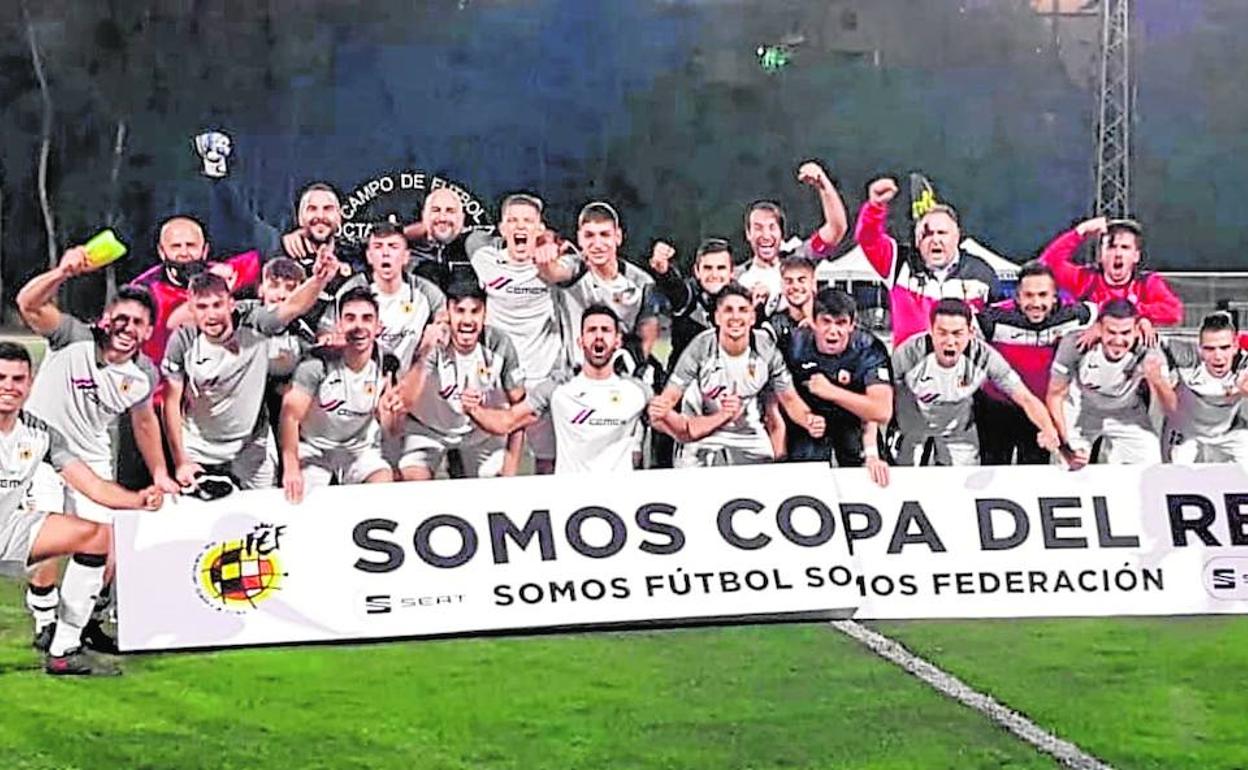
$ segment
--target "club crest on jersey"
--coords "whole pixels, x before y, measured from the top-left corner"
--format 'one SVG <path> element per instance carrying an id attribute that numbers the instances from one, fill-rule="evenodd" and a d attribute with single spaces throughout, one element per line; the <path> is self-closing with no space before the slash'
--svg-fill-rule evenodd
<path id="1" fill-rule="evenodd" d="M 847 385 L 851 379 L 850 371 L 843 369 L 838 371 L 837 376 L 836 374 L 837 382 L 841 385 Z"/>
<path id="2" fill-rule="evenodd" d="M 119 384 L 119 391 L 124 395 L 129 395 L 134 386 L 135 378 L 128 376 L 123 376 Z"/>
<path id="3" fill-rule="evenodd" d="M 363 392 L 366 396 L 371 397 L 374 395 L 376 391 L 375 384 L 371 382 L 366 382 L 363 387 Z"/>
<path id="4" fill-rule="evenodd" d="M 17 446 L 17 455 L 20 462 L 27 462 L 33 459 L 33 451 L 29 444 L 22 443 Z"/>
<path id="5" fill-rule="evenodd" d="M 488 379 L 490 375 L 490 369 L 488 365 L 482 362 L 478 367 L 477 372 L 478 377 L 483 381 Z"/>
<path id="6" fill-rule="evenodd" d="M 621 402 L 622 396 L 620 392 L 616 390 L 612 390 L 609 394 L 609 402 L 613 405 L 617 405 Z"/>
<path id="7" fill-rule="evenodd" d="M 751 380 L 755 377 L 757 369 L 756 363 L 751 360 L 747 366 L 747 375 Z"/>
<path id="8" fill-rule="evenodd" d="M 406 301 L 401 304 L 400 309 L 402 314 L 406 315 L 410 315 L 414 312 L 415 308 L 413 303 Z"/>

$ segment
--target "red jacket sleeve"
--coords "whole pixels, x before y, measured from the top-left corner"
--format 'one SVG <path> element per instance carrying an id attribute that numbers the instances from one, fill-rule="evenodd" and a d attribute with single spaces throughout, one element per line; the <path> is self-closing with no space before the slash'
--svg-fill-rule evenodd
<path id="1" fill-rule="evenodd" d="M 260 251 L 252 250 L 229 258 L 224 261 L 236 271 L 237 280 L 234 291 L 256 284 L 260 276 Z"/>
<path id="2" fill-rule="evenodd" d="M 1184 307 L 1182 301 L 1160 274 L 1152 273 L 1143 281 L 1137 306 L 1141 316 L 1160 326 L 1170 326 L 1182 323 L 1184 316 Z"/>
<path id="3" fill-rule="evenodd" d="M 1058 288 L 1071 294 L 1077 299 L 1082 297 L 1096 277 L 1091 269 L 1073 264 L 1071 259 L 1083 242 L 1083 237 L 1076 230 L 1072 229 L 1059 235 L 1044 248 L 1040 260 L 1053 271 Z"/>
<path id="4" fill-rule="evenodd" d="M 892 281 L 896 262 L 897 242 L 886 232 L 886 224 L 889 210 L 887 204 L 879 204 L 868 201 L 861 206 L 855 226 L 855 240 L 862 248 L 867 259 L 879 275 L 887 281 Z"/>

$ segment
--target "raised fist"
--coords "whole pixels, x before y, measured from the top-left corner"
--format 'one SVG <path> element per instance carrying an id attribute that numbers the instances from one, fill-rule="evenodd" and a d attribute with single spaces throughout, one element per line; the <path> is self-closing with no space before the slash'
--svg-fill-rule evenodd
<path id="1" fill-rule="evenodd" d="M 91 267 L 88 261 L 86 249 L 79 246 L 68 249 L 62 256 L 58 265 L 59 269 L 68 277 L 72 277 L 83 274 L 90 271 Z"/>
<path id="2" fill-rule="evenodd" d="M 669 244 L 663 241 L 656 241 L 652 253 L 649 264 L 652 270 L 661 275 L 665 274 L 669 271 L 672 258 L 675 256 L 675 249 Z"/>
<path id="3" fill-rule="evenodd" d="M 1094 235 L 1099 236 L 1105 233 L 1107 229 L 1108 221 L 1106 217 L 1100 216 L 1080 222 L 1074 229 L 1084 238 Z"/>
<path id="4" fill-rule="evenodd" d="M 885 177 L 876 180 L 871 183 L 868 189 L 868 198 L 871 203 L 883 205 L 888 204 L 896 195 L 899 189 L 897 182 L 894 179 Z"/>
<path id="5" fill-rule="evenodd" d="M 797 174 L 799 182 L 818 188 L 822 188 L 826 186 L 828 179 L 827 173 L 819 163 L 811 161 L 801 164 L 798 170 Z"/>

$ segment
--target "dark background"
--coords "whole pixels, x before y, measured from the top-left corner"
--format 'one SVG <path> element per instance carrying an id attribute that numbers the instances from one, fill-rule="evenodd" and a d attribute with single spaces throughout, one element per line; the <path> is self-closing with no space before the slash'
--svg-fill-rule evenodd
<path id="1" fill-rule="evenodd" d="M 628 254 L 643 258 L 655 237 L 671 238 L 685 255 L 708 233 L 739 237 L 743 204 L 758 197 L 776 197 L 791 208 L 792 229 L 805 233 L 820 221 L 815 196 L 795 183 L 794 170 L 806 158 L 820 159 L 840 184 L 852 218 L 872 177 L 922 170 L 963 214 L 964 230 L 1012 260 L 1033 257 L 1052 234 L 1091 213 L 1099 18 L 1047 17 L 1028 0 L 376 0 L 356 4 L 324 0 L 25 2 L 1 0 L 0 237 L 5 307 L 26 278 L 47 265 L 50 253 L 36 185 L 46 108 L 31 54 L 34 39 L 51 100 L 47 180 L 58 251 L 111 223 L 133 249 L 116 270 L 122 282 L 154 262 L 155 222 L 179 210 L 206 219 L 216 254 L 261 244 L 291 223 L 294 191 L 310 180 L 327 179 L 347 192 L 378 174 L 414 169 L 454 180 L 491 205 L 509 190 L 532 189 L 547 199 L 550 223 L 566 231 L 582 203 L 602 196 L 617 205 L 625 222 Z M 1248 101 L 1241 95 L 1248 75 L 1248 3 L 1241 0 L 1136 0 L 1132 38 L 1137 97 L 1134 143 L 1134 208 L 1149 230 L 1151 263 L 1171 270 L 1248 269 L 1241 200 L 1248 191 Z M 191 136 L 216 126 L 235 139 L 228 188 L 201 178 Z M 103 280 L 78 282 L 68 301 L 87 315 L 103 300 Z M 761 46 L 784 46 L 792 59 L 780 70 L 766 71 L 755 51 Z M 414 200 L 373 205 L 368 215 L 411 217 Z M 1077 10 L 1082 0 L 1056 0 L 1058 6 Z"/>

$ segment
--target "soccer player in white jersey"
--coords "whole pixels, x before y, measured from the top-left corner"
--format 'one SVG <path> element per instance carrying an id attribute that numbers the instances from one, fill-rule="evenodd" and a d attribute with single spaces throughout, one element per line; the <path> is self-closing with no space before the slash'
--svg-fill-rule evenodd
<path id="1" fill-rule="evenodd" d="M 459 451 L 464 474 L 470 477 L 511 476 L 517 472 L 523 440 L 522 432 L 517 431 L 504 438 L 482 429 L 465 412 L 463 401 L 466 395 L 470 403 L 481 403 L 488 407 L 509 407 L 524 400 L 524 374 L 510 339 L 504 333 L 485 324 L 487 298 L 484 290 L 475 282 L 460 280 L 447 287 L 447 310 L 445 318 L 440 314 L 425 335 L 412 368 L 404 375 L 394 404 L 386 407 L 407 411 L 403 451 L 398 468 L 404 480 L 431 480 L 450 449 Z"/>
<path id="2" fill-rule="evenodd" d="M 391 433 L 399 432 L 402 414 L 387 410 L 392 399 L 385 398 L 394 386 L 398 363 L 392 354 L 382 352 L 376 340 L 381 329 L 378 302 L 368 288 L 358 286 L 337 298 L 337 331 L 346 345 L 304 359 L 297 367 L 291 387 L 283 399 L 279 437 L 283 458 L 283 486 L 287 499 L 298 504 L 308 489 L 329 484 L 336 477 L 341 484 L 393 482 L 394 470 L 381 453 L 382 428 Z"/>
<path id="3" fill-rule="evenodd" d="M 749 292 L 734 282 L 720 291 L 715 302 L 715 328 L 706 330 L 692 340 L 677 362 L 662 393 L 653 400 L 648 412 L 653 425 L 682 443 L 676 453 L 674 467 L 748 464 L 774 461 L 784 455 L 786 429 L 776 406 L 777 402 L 794 423 L 818 439 L 827 427 L 824 418 L 813 413 L 793 388 L 793 380 L 771 335 L 755 328 L 755 307 Z M 672 411 L 679 401 L 681 412 Z"/>
<path id="4" fill-rule="evenodd" d="M 0 342 L 0 570 L 25 570 L 38 563 L 70 555 L 61 584 L 55 629 L 46 639 L 36 638 L 36 645 L 48 652 L 45 669 L 50 674 L 93 674 L 116 673 L 111 666 L 88 655 L 81 648 L 82 631 L 90 620 L 93 605 L 108 579 L 108 558 L 111 546 L 111 525 L 35 510 L 23 503 L 40 461 L 49 462 L 73 488 L 103 507 L 159 509 L 164 493 L 156 486 L 134 493 L 98 476 L 85 462 L 73 456 L 62 433 L 22 409 L 32 389 L 32 366 L 28 350 L 12 342 Z"/>
<path id="5" fill-rule="evenodd" d="M 584 309 L 593 304 L 604 304 L 612 308 L 621 322 L 625 334 L 632 334 L 644 308 L 649 304 L 649 295 L 656 290 L 654 279 L 643 269 L 622 258 L 619 251 L 625 237 L 617 212 L 607 203 L 599 201 L 587 204 L 578 215 L 576 237 L 582 261 L 570 261 L 558 251 L 542 250 L 534 258 L 543 279 L 559 286 L 562 290 L 565 329 L 578 330 Z M 564 339 L 570 362 L 580 365 L 582 352 L 573 339 Z"/>
<path id="6" fill-rule="evenodd" d="M 514 346 L 525 373 L 525 388 L 529 393 L 543 387 L 562 366 L 564 349 L 557 290 L 540 277 L 534 258 L 539 250 L 538 240 L 545 232 L 542 201 L 534 196 L 518 193 L 509 195 L 502 201 L 498 229 L 501 240 L 470 237 L 468 241 L 472 266 L 487 295 L 486 324 L 507 334 Z M 525 442 L 534 455 L 536 472 L 540 474 L 553 472 L 556 454 L 555 436 L 549 415 L 545 415 L 525 429 Z M 576 255 L 564 254 L 556 258 L 562 271 L 570 273 L 576 269 Z"/>
<path id="7" fill-rule="evenodd" d="M 1245 398 L 1248 394 L 1248 355 L 1239 349 L 1237 328 L 1229 312 L 1214 312 L 1202 320 L 1198 341 L 1175 339 L 1163 341 L 1171 373 L 1171 382 L 1159 383 L 1159 390 L 1177 390 L 1175 399 L 1162 398 L 1163 403 L 1174 403 L 1163 424 L 1163 456 L 1167 462 L 1190 464 L 1198 462 L 1234 462 L 1248 467 L 1248 423 L 1242 411 Z"/>
<path id="8" fill-rule="evenodd" d="M 646 385 L 633 377 L 617 374 L 611 362 L 623 339 L 619 318 L 607 305 L 589 305 L 582 314 L 582 326 L 579 343 L 585 363 L 577 374 L 559 385 L 548 379 L 537 390 L 528 392 L 525 401 L 509 409 L 492 409 L 464 399 L 465 412 L 477 423 L 492 433 L 504 435 L 535 422 L 545 413 L 552 420 L 557 452 L 555 474 L 631 470 L 640 466 L 645 413 L 652 394 Z"/>
<path id="9" fill-rule="evenodd" d="M 1163 387 L 1170 377 L 1164 356 L 1156 349 L 1145 346 L 1141 340 L 1137 308 L 1127 299 L 1113 299 L 1103 305 L 1098 321 L 1099 341 L 1086 351 L 1080 351 L 1077 336 L 1067 335 L 1060 343 L 1053 362 L 1046 401 L 1056 427 L 1070 451 L 1065 453 L 1072 469 L 1082 467 L 1091 460 L 1093 446 L 1098 439 L 1102 440 L 1102 455 L 1110 463 L 1155 463 L 1161 460 L 1160 441 L 1152 426 L 1145 394 L 1148 390 L 1160 399 L 1167 412 L 1173 411 L 1173 391 Z"/>
<path id="10" fill-rule="evenodd" d="M 25 323 L 48 340 L 48 351 L 33 385 L 26 411 L 47 423 L 66 438 L 71 453 L 85 462 L 100 478 L 115 480 L 115 449 L 109 433 L 123 415 L 128 414 L 138 448 L 155 483 L 167 493 L 179 490 L 166 469 L 159 422 L 151 401 L 159 380 L 154 365 L 139 349 L 152 336 L 155 306 L 150 294 L 143 288 L 123 287 L 107 305 L 101 326 L 94 328 L 58 309 L 54 298 L 65 281 L 93 270 L 82 247 L 66 251 L 57 267 L 30 280 L 18 294 L 17 305 Z M 32 486 L 33 501 L 39 510 L 69 513 L 101 523 L 112 522 L 112 511 L 75 492 L 47 463 L 41 465 Z M 30 572 L 27 600 L 34 621 L 36 636 L 46 636 L 55 621 L 57 564 L 49 560 Z M 88 645 L 108 652 L 116 647 L 97 622 L 90 624 L 86 636 Z"/>
<path id="11" fill-rule="evenodd" d="M 899 465 L 938 465 L 971 466 L 979 463 L 979 443 L 972 412 L 974 394 L 989 381 L 1021 408 L 1038 431 L 1037 444 L 1051 451 L 1058 447 L 1058 434 L 1043 403 L 1027 388 L 1018 374 L 996 350 L 972 334 L 972 307 L 960 299 L 946 298 L 936 303 L 930 314 L 930 332 L 912 337 L 893 352 L 892 359 L 894 374 L 899 385 L 895 413 L 900 436 L 896 460 Z"/>
<path id="12" fill-rule="evenodd" d="M 279 306 L 268 308 L 255 301 L 236 303 L 223 279 L 210 273 L 197 276 L 190 283 L 188 301 L 196 325 L 180 327 L 169 341 L 162 366 L 168 385 L 164 416 L 167 437 L 175 466 L 175 477 L 185 489 L 200 489 L 197 477 L 227 475 L 244 488 L 261 488 L 273 485 L 275 472 L 269 451 L 270 429 L 263 413 L 264 388 L 268 367 L 268 338 L 281 333 L 287 325 L 310 309 L 326 286 L 338 273 L 339 262 L 326 251 L 317 257 L 312 274 Z"/>
<path id="13" fill-rule="evenodd" d="M 367 239 L 365 255 L 370 275 L 356 274 L 342 286 L 338 294 L 339 299 L 349 291 L 362 287 L 369 288 L 377 299 L 381 331 L 376 340 L 382 352 L 394 356 L 403 371 L 410 367 L 425 328 L 435 312 L 445 304 L 445 295 L 432 281 L 409 273 L 410 252 L 404 235 L 397 226 L 384 222 L 373 226 Z M 321 331 L 334 330 L 337 321 L 333 308 L 328 308 L 321 320 Z"/>

